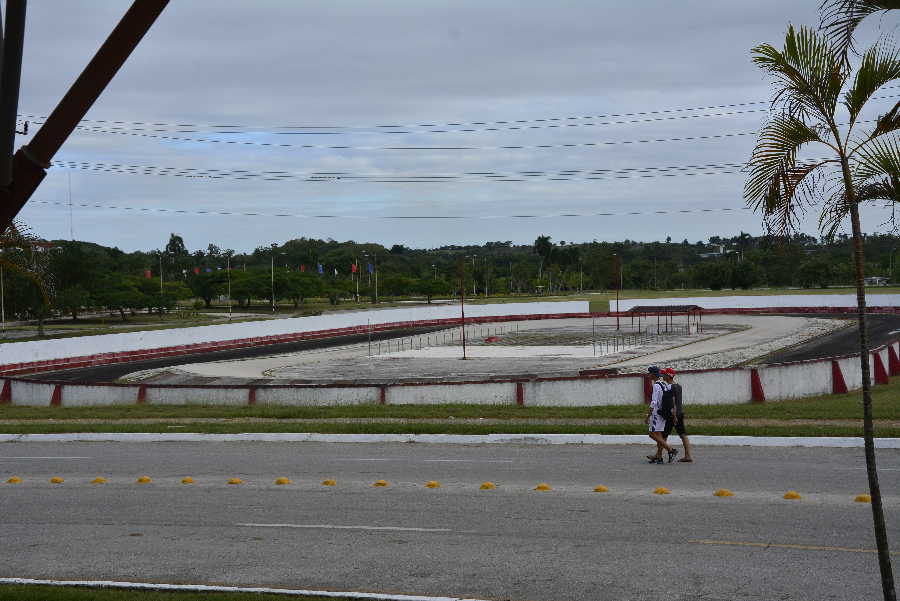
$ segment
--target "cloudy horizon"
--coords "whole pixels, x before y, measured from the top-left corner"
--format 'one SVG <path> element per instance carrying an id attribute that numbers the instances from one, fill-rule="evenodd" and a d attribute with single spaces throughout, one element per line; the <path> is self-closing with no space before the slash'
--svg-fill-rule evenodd
<path id="1" fill-rule="evenodd" d="M 419 248 L 500 240 L 529 243 L 543 233 L 558 241 L 702 239 L 763 231 L 760 217 L 743 208 L 741 166 L 749 157 L 771 93 L 762 73 L 750 61 L 750 48 L 764 41 L 780 47 L 788 23 L 816 25 L 818 2 L 763 0 L 749 9 L 743 4 L 706 1 L 624 3 L 515 1 L 351 2 L 257 0 L 252 3 L 185 0 L 171 3 L 56 158 L 43 184 L 19 217 L 42 238 L 89 240 L 131 251 L 162 247 L 172 231 L 181 235 L 191 250 L 211 244 L 240 251 L 300 237 L 398 244 Z M 63 3 L 34 0 L 29 4 L 19 112 L 34 124 L 49 113 L 125 11 L 125 3 L 112 0 L 73 0 Z M 865 232 L 887 231 L 888 209 L 870 208 L 862 212 Z M 866 40 L 897 27 L 884 18 L 861 33 Z M 887 90 L 873 107 L 881 111 L 894 101 Z M 804 219 L 804 232 L 816 234 L 815 214 Z"/>

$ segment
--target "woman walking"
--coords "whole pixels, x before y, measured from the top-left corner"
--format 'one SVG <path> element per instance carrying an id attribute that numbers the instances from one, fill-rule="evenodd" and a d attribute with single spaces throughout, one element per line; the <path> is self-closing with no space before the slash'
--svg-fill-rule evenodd
<path id="1" fill-rule="evenodd" d="M 651 380 L 651 400 L 648 413 L 645 420 L 649 427 L 649 436 L 656 442 L 657 446 L 655 455 L 647 455 L 651 464 L 663 464 L 662 453 L 664 449 L 667 453 L 669 464 L 674 460 L 678 453 L 677 449 L 669 446 L 664 437 L 666 417 L 662 412 L 664 396 L 669 396 L 673 394 L 671 387 L 660 379 L 660 369 L 656 366 L 649 366 L 648 371 L 648 376 Z"/>

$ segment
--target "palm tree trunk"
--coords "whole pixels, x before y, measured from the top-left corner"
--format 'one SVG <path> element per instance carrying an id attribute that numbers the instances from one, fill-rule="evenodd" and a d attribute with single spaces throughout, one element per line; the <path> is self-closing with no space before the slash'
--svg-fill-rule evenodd
<path id="1" fill-rule="evenodd" d="M 858 313 L 858 320 L 860 347 L 860 362 L 862 373 L 863 415 L 863 428 L 866 465 L 870 492 L 875 536 L 882 581 L 883 593 L 885 601 L 896 601 L 896 596 L 879 483 L 876 467 L 876 458 L 874 446 L 874 432 L 872 414 L 871 383 L 868 336 L 866 320 L 866 306 L 863 265 L 863 249 L 858 204 L 851 202 L 851 219 L 853 239 L 854 260 Z"/>

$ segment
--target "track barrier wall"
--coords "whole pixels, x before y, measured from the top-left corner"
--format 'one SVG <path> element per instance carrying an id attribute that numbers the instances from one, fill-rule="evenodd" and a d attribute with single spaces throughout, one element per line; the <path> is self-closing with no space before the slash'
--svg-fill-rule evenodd
<path id="1" fill-rule="evenodd" d="M 427 307 L 429 319 L 409 321 L 384 321 L 398 315 L 410 315 L 407 309 L 338 315 L 339 320 L 301 318 L 227 325 L 224 330 L 211 330 L 217 326 L 0 345 L 0 359 L 40 357 L 36 360 L 0 364 L 0 404 L 43 406 L 93 406 L 122 404 L 285 405 L 310 406 L 357 404 L 510 404 L 544 406 L 590 406 L 646 403 L 647 379 L 641 374 L 586 374 L 572 377 L 495 379 L 458 382 L 409 382 L 386 384 L 333 384 L 210 386 L 52 382 L 31 380 L 21 374 L 280 343 L 420 327 L 461 325 L 459 317 L 437 317 L 457 310 L 453 307 Z M 677 379 L 684 385 L 685 403 L 709 405 L 777 401 L 853 390 L 862 387 L 858 355 L 852 355 L 747 368 L 733 368 L 681 371 Z M 545 319 L 612 317 L 615 313 L 587 313 L 587 302 L 529 303 L 516 305 L 517 315 L 507 315 L 510 305 L 473 305 L 475 315 L 465 317 L 468 324 Z M 883 384 L 888 376 L 900 374 L 900 340 L 872 351 L 871 374 L 873 383 Z M 706 309 L 705 314 L 802 313 L 851 313 L 854 307 L 769 307 Z M 168 342 L 187 331 L 183 339 L 195 339 L 201 330 L 207 341 L 153 348 L 127 348 L 148 340 L 147 334 Z M 236 326 L 270 330 L 297 328 L 302 319 L 302 330 L 242 338 L 228 338 Z M 64 356 L 80 345 L 71 346 L 74 341 L 109 350 L 90 355 Z M 314 330 L 315 325 L 335 325 L 368 318 L 373 323 Z M 898 307 L 873 307 L 871 312 L 897 312 Z M 37 343 L 42 353 L 27 354 Z M 549 308 L 569 310 L 546 313 Z"/>
<path id="2" fill-rule="evenodd" d="M 595 406 L 645 403 L 645 378 L 642 373 L 545 378 L 517 378 L 455 382 L 410 382 L 377 385 L 331 384 L 228 386 L 153 385 L 149 384 L 88 384 L 38 381 L 20 377 L 0 378 L 3 392 L 0 404 L 36 406 L 92 406 L 136 403 L 190 405 L 278 405 L 313 406 L 357 404 L 499 404 L 537 406 Z M 679 371 L 678 380 L 684 387 L 684 402 L 690 405 L 737 404 L 795 399 L 861 388 L 858 355 L 745 368 Z M 877 358 L 887 363 L 891 351 L 900 354 L 900 340 L 871 352 L 873 366 Z M 753 373 L 756 372 L 760 390 L 754 391 Z"/>

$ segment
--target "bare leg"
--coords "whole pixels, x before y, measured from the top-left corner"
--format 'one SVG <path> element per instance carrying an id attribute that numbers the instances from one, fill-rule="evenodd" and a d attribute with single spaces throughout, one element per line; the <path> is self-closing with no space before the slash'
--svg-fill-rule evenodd
<path id="1" fill-rule="evenodd" d="M 662 432 L 650 432 L 650 437 L 657 442 L 657 453 L 661 458 L 661 450 L 664 449 L 669 452 L 673 449 L 667 443 L 663 436 Z"/>
<path id="2" fill-rule="evenodd" d="M 687 436 L 683 435 L 681 438 L 684 448 L 684 454 L 685 452 L 684 458 L 692 460 L 691 445 L 689 440 Z"/>

